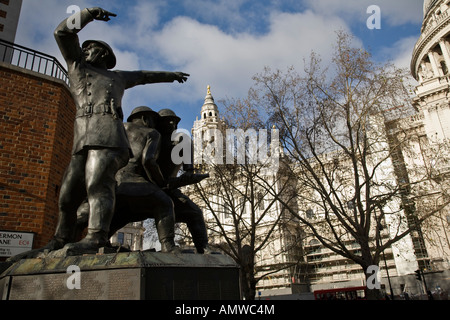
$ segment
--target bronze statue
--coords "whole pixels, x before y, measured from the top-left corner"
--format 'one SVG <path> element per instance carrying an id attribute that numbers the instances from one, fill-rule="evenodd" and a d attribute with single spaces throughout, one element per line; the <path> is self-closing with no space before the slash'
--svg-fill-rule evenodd
<path id="1" fill-rule="evenodd" d="M 142 106 L 134 109 L 124 126 L 129 139 L 133 155 L 126 166 L 118 171 L 116 176 L 117 184 L 115 213 L 112 220 L 108 237 L 112 236 L 115 232 L 129 223 L 140 221 L 154 217 L 162 252 L 178 252 L 173 239 L 175 235 L 174 228 L 175 222 L 173 201 L 161 188 L 167 185 L 157 162 L 161 147 L 161 136 L 154 128 L 160 116 L 149 107 Z M 86 200 L 78 211 L 77 228 L 79 235 L 87 225 L 89 213 L 89 205 Z"/>
<path id="2" fill-rule="evenodd" d="M 103 9 L 96 7 L 80 11 L 80 29 L 70 28 L 67 21 L 73 21 L 73 16 L 65 20 L 56 28 L 54 35 L 63 56 L 67 63 L 71 92 L 77 106 L 74 130 L 74 138 L 72 158 L 64 177 L 59 200 L 59 220 L 54 237 L 44 249 L 57 250 L 68 244 L 74 250 L 95 250 L 108 244 L 108 236 L 111 220 L 113 216 L 116 197 L 115 190 L 116 181 L 115 176 L 118 171 L 127 164 L 132 150 L 123 125 L 123 115 L 121 105 L 122 97 L 126 89 L 143 84 L 178 81 L 183 84 L 189 75 L 181 72 L 129 71 L 109 71 L 116 65 L 116 59 L 111 47 L 102 41 L 94 40 L 85 41 L 81 47 L 77 33 L 93 20 L 108 21 L 116 15 Z M 77 209 L 87 196 L 89 207 L 88 233 L 86 237 L 77 243 L 73 243 L 77 216 Z"/>
<path id="3" fill-rule="evenodd" d="M 177 177 L 182 165 L 174 164 L 171 157 L 172 149 L 180 141 L 172 141 L 172 133 L 177 129 L 177 125 L 180 119 L 174 112 L 168 109 L 164 109 L 156 113 L 148 107 L 142 106 L 134 109 L 127 121 L 125 127 L 133 152 L 133 156 L 126 167 L 120 169 L 116 176 L 118 184 L 116 194 L 117 198 L 115 212 L 112 219 L 109 237 L 111 237 L 115 232 L 129 223 L 140 221 L 150 218 L 155 218 L 157 230 L 162 252 L 180 252 L 174 244 L 174 222 L 182 222 L 186 224 L 191 234 L 198 253 L 210 252 L 208 242 L 206 227 L 201 209 L 178 189 L 178 187 L 199 182 L 209 176 L 208 174 L 195 174 L 192 164 L 183 164 L 184 174 Z M 89 214 L 89 206 L 86 201 L 78 210 L 77 231 L 79 235 L 87 224 L 87 218 Z M 161 134 L 153 128 L 156 122 Z"/>

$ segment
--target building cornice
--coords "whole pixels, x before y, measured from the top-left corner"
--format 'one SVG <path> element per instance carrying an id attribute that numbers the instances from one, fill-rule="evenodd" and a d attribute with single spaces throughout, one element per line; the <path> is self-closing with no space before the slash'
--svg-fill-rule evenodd
<path id="1" fill-rule="evenodd" d="M 450 24 L 450 8 L 443 12 L 442 15 L 437 19 L 439 20 L 437 25 L 433 27 L 432 23 L 436 21 L 436 19 L 431 21 L 424 21 L 424 27 L 426 24 L 430 24 L 430 27 L 422 28 L 422 33 L 419 39 L 414 48 L 411 63 L 411 72 L 414 78 L 418 80 L 417 70 L 418 68 L 417 62 L 420 61 L 422 56 L 426 54 L 430 48 L 426 48 L 431 44 L 438 43 L 439 39 L 445 35 L 439 35 L 440 32 Z"/>
<path id="2" fill-rule="evenodd" d="M 428 15 L 431 11 L 431 9 L 433 9 L 439 1 L 440 0 L 433 0 L 429 1 L 428 7 L 424 8 L 424 19 L 426 19 Z"/>

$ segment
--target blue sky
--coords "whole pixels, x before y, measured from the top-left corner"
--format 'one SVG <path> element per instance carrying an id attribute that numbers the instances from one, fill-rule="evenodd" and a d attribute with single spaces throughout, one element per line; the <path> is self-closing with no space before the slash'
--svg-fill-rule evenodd
<path id="1" fill-rule="evenodd" d="M 303 59 L 307 58 L 312 50 L 320 54 L 324 63 L 330 62 L 336 30 L 344 29 L 355 36 L 355 45 L 363 46 L 371 51 L 375 59 L 382 62 L 390 60 L 400 67 L 408 67 L 414 45 L 419 36 L 423 15 L 423 0 L 197 0 L 138 0 L 134 1 L 112 0 L 91 1 L 87 0 L 24 0 L 16 38 L 16 43 L 56 56 L 64 64 L 52 34 L 58 23 L 68 16 L 67 9 L 72 4 L 81 8 L 99 6 L 118 15 L 109 22 L 94 21 L 79 33 L 81 41 L 88 39 L 99 39 L 108 42 L 113 48 L 118 59 L 117 70 L 154 70 L 183 71 L 192 75 L 186 84 L 157 84 L 135 87 L 126 92 L 123 102 L 126 117 L 135 106 L 146 105 L 154 109 L 171 108 L 182 118 L 180 127 L 189 130 L 200 111 L 206 92 L 207 85 L 211 85 L 211 90 L 216 102 L 225 98 L 244 98 L 252 84 L 252 76 L 262 71 L 265 66 L 282 69 L 293 66 L 302 71 Z M 371 5 L 377 5 L 381 10 L 381 30 L 369 30 L 365 23 L 370 16 L 366 9 Z"/>

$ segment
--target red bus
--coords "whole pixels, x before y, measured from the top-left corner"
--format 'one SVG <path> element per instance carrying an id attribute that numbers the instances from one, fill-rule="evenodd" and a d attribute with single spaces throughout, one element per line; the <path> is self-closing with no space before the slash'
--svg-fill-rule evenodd
<path id="1" fill-rule="evenodd" d="M 361 286 L 359 287 L 355 287 L 341 288 L 333 289 L 317 290 L 313 292 L 314 294 L 315 300 L 366 300 L 366 294 L 367 286 Z"/>

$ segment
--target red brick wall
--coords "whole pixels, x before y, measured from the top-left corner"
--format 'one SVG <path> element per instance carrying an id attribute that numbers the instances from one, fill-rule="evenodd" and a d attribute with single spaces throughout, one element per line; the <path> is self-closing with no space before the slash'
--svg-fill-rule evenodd
<path id="1" fill-rule="evenodd" d="M 64 84 L 57 80 L 18 68 L 0 64 L 0 230 L 35 232 L 34 248 L 42 247 L 53 236 L 58 218 L 58 194 L 64 172 L 70 159 L 73 135 L 73 120 L 75 116 L 75 106 L 68 89 Z"/>

